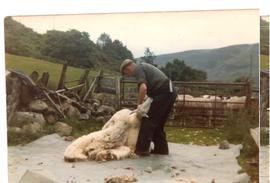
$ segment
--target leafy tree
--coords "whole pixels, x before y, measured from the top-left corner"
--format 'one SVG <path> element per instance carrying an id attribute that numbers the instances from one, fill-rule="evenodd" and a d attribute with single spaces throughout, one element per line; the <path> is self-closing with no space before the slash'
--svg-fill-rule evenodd
<path id="1" fill-rule="evenodd" d="M 174 58 L 173 62 L 168 62 L 165 67 L 162 67 L 161 70 L 170 78 L 175 81 L 205 81 L 207 78 L 207 73 L 203 71 L 191 68 L 192 67 L 187 66 L 183 60 L 175 59 Z"/>
<path id="2" fill-rule="evenodd" d="M 103 49 L 111 45 L 112 43 L 112 41 L 109 35 L 105 33 L 102 33 L 98 39 L 97 40 L 97 45 L 102 49 Z"/>
<path id="3" fill-rule="evenodd" d="M 53 31 L 47 31 L 47 32 L 44 36 L 44 43 L 41 51 L 44 55 L 58 59 L 68 63 L 69 65 L 73 65 L 92 66 L 92 64 L 90 61 L 89 57 L 91 50 L 91 44 L 88 33 L 84 32 L 80 32 L 76 30 L 73 29 L 65 32 L 61 31 L 51 30 Z"/>
<path id="4" fill-rule="evenodd" d="M 108 34 L 104 33 L 102 33 L 98 39 L 97 42 L 98 47 L 103 51 L 109 56 L 116 60 L 121 61 L 124 59 L 129 58 L 133 59 L 133 56 L 130 50 L 128 50 L 126 46 L 125 47 L 121 41 L 117 39 L 113 41 L 112 40 Z"/>
<path id="5" fill-rule="evenodd" d="M 122 60 L 128 58 L 132 59 L 133 57 L 133 56 L 130 50 L 128 50 L 126 46 L 125 47 L 121 41 L 116 39 L 116 41 L 115 39 L 112 43 L 112 50 L 113 50 L 115 55 L 114 58 L 116 58 L 118 60 Z"/>
<path id="6" fill-rule="evenodd" d="M 144 56 L 142 57 L 141 58 L 142 61 L 148 63 L 152 65 L 156 66 L 158 66 L 154 64 L 154 60 L 156 57 L 154 53 L 154 52 L 151 51 L 149 47 L 146 47 L 145 51 L 144 52 Z"/>

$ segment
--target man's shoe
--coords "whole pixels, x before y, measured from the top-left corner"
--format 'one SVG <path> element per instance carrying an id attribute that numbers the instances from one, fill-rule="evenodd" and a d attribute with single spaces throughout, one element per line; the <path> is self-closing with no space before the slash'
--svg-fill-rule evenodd
<path id="1" fill-rule="evenodd" d="M 135 154 L 139 156 L 150 156 L 150 152 L 148 151 L 143 151 L 135 150 Z"/>
<path id="2" fill-rule="evenodd" d="M 170 153 L 166 152 L 158 152 L 152 149 L 150 152 L 151 154 L 160 155 L 168 155 Z"/>

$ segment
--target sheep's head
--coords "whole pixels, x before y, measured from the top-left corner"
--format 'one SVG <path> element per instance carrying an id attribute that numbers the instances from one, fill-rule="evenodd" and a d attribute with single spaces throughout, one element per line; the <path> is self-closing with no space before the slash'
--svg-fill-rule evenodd
<path id="1" fill-rule="evenodd" d="M 142 104 L 138 105 L 137 109 L 134 111 L 133 110 L 133 114 L 134 112 L 136 113 L 138 118 L 141 119 L 143 117 L 147 117 L 147 114 L 150 108 L 151 104 L 153 100 L 152 98 L 148 97 Z"/>

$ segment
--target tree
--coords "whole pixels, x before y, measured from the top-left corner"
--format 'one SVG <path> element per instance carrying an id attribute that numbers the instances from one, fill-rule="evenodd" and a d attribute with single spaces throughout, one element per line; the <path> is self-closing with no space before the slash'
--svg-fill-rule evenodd
<path id="1" fill-rule="evenodd" d="M 142 57 L 141 58 L 142 61 L 148 63 L 152 65 L 156 66 L 158 66 L 154 64 L 154 60 L 156 57 L 154 53 L 154 52 L 151 51 L 149 47 L 146 47 L 145 51 L 144 52 L 144 56 Z"/>
<path id="2" fill-rule="evenodd" d="M 97 42 L 98 47 L 105 53 L 110 57 L 118 61 L 122 61 L 124 59 L 128 58 L 132 59 L 133 57 L 133 56 L 130 50 L 128 50 L 126 46 L 119 40 L 117 39 L 113 41 L 112 40 L 108 34 L 104 33 L 102 33 L 98 39 Z"/>
<path id="3" fill-rule="evenodd" d="M 42 54 L 47 56 L 61 60 L 69 65 L 80 65 L 89 67 L 93 66 L 89 59 L 89 57 L 91 50 L 91 44 L 88 33 L 84 32 L 80 32 L 76 30 L 70 30 L 65 32 L 61 31 L 51 30 L 53 31 L 47 31 L 47 32 L 44 36 L 44 43 L 41 50 Z"/>
<path id="4" fill-rule="evenodd" d="M 66 74 L 67 69 L 67 65 L 75 65 L 92 66 L 92 64 L 89 60 L 89 56 L 91 51 L 90 41 L 88 33 L 84 32 L 80 32 L 76 30 L 70 30 L 65 32 L 61 31 L 57 31 L 53 30 L 54 31 L 47 31 L 47 32 L 44 37 L 44 44 L 41 51 L 44 55 L 58 59 L 64 61 L 64 63 L 58 85 L 58 89 L 60 89 L 64 87 L 65 76 Z"/>
<path id="5" fill-rule="evenodd" d="M 102 49 L 103 49 L 107 46 L 110 46 L 112 43 L 112 41 L 109 35 L 105 33 L 102 33 L 98 39 L 97 40 L 97 45 Z"/>
<path id="6" fill-rule="evenodd" d="M 119 40 L 117 39 L 113 41 L 112 44 L 111 49 L 112 49 L 114 53 L 113 52 L 114 56 L 113 57 L 118 60 L 123 60 L 127 58 L 128 58 L 132 59 L 133 57 L 133 56 L 130 50 L 128 50 L 126 46 L 124 46 L 122 42 Z"/>
<path id="7" fill-rule="evenodd" d="M 194 69 L 186 65 L 184 61 L 182 60 L 174 59 L 173 62 L 168 62 L 165 67 L 162 67 L 161 69 L 171 80 L 176 81 L 204 81 L 207 79 L 207 75 L 206 72 L 200 70 Z"/>

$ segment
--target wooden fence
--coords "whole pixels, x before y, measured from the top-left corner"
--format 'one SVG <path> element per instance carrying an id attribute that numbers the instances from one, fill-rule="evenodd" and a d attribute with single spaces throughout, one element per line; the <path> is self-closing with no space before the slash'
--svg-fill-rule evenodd
<path id="1" fill-rule="evenodd" d="M 224 98 L 232 96 L 245 96 L 245 102 L 227 102 L 233 105 L 238 105 L 245 109 L 249 108 L 252 102 L 251 97 L 251 87 L 249 82 L 243 83 L 229 83 L 207 82 L 184 82 L 174 81 L 173 83 L 176 88 L 178 94 L 183 96 L 183 100 L 175 102 L 173 111 L 170 116 L 170 123 L 167 123 L 171 126 L 194 127 L 219 127 L 223 125 L 226 118 L 230 110 L 223 106 L 228 104 L 223 101 L 218 100 L 218 98 Z M 120 82 L 121 89 L 120 90 L 120 107 L 122 108 L 127 107 L 131 108 L 136 107 L 137 101 L 137 84 L 135 80 L 125 79 Z M 188 101 L 186 98 L 187 95 L 191 95 L 194 97 L 199 97 L 203 95 L 209 95 L 215 98 L 213 101 Z M 233 109 L 233 112 L 239 112 L 239 108 L 237 109 Z M 197 103 L 193 105 L 186 105 L 189 103 Z"/>
<path id="2" fill-rule="evenodd" d="M 251 104 L 251 87 L 249 82 L 241 83 L 230 83 L 208 82 L 184 82 L 174 81 L 173 83 L 176 88 L 178 94 L 184 96 L 184 100 L 175 102 L 174 108 L 170 118 L 170 125 L 186 127 L 217 127 L 223 125 L 229 111 L 224 108 L 224 101 L 216 100 L 220 97 L 243 96 L 247 99 L 243 102 L 231 102 L 235 105 L 245 106 L 242 108 L 248 109 Z M 110 99 L 110 104 L 115 106 L 117 109 L 126 108 L 136 108 L 137 104 L 137 82 L 131 79 L 123 78 L 119 76 L 106 75 L 101 71 L 94 77 L 89 77 L 89 72 L 86 71 L 82 76 L 80 80 L 77 80 L 78 84 L 75 86 L 68 88 L 68 90 L 75 90 L 78 92 L 84 91 L 81 100 L 84 101 L 94 93 L 105 93 Z M 199 97 L 203 95 L 210 95 L 215 97 L 215 101 L 211 101 L 211 105 L 207 105 L 208 101 L 191 101 L 195 103 L 200 103 L 199 107 L 186 105 L 189 101 L 185 100 L 187 95 L 191 95 L 194 97 Z M 67 89 L 61 89 L 56 92 L 64 91 Z M 202 103 L 206 103 L 203 108 Z M 232 112 L 236 112 L 239 110 L 235 110 Z"/>

